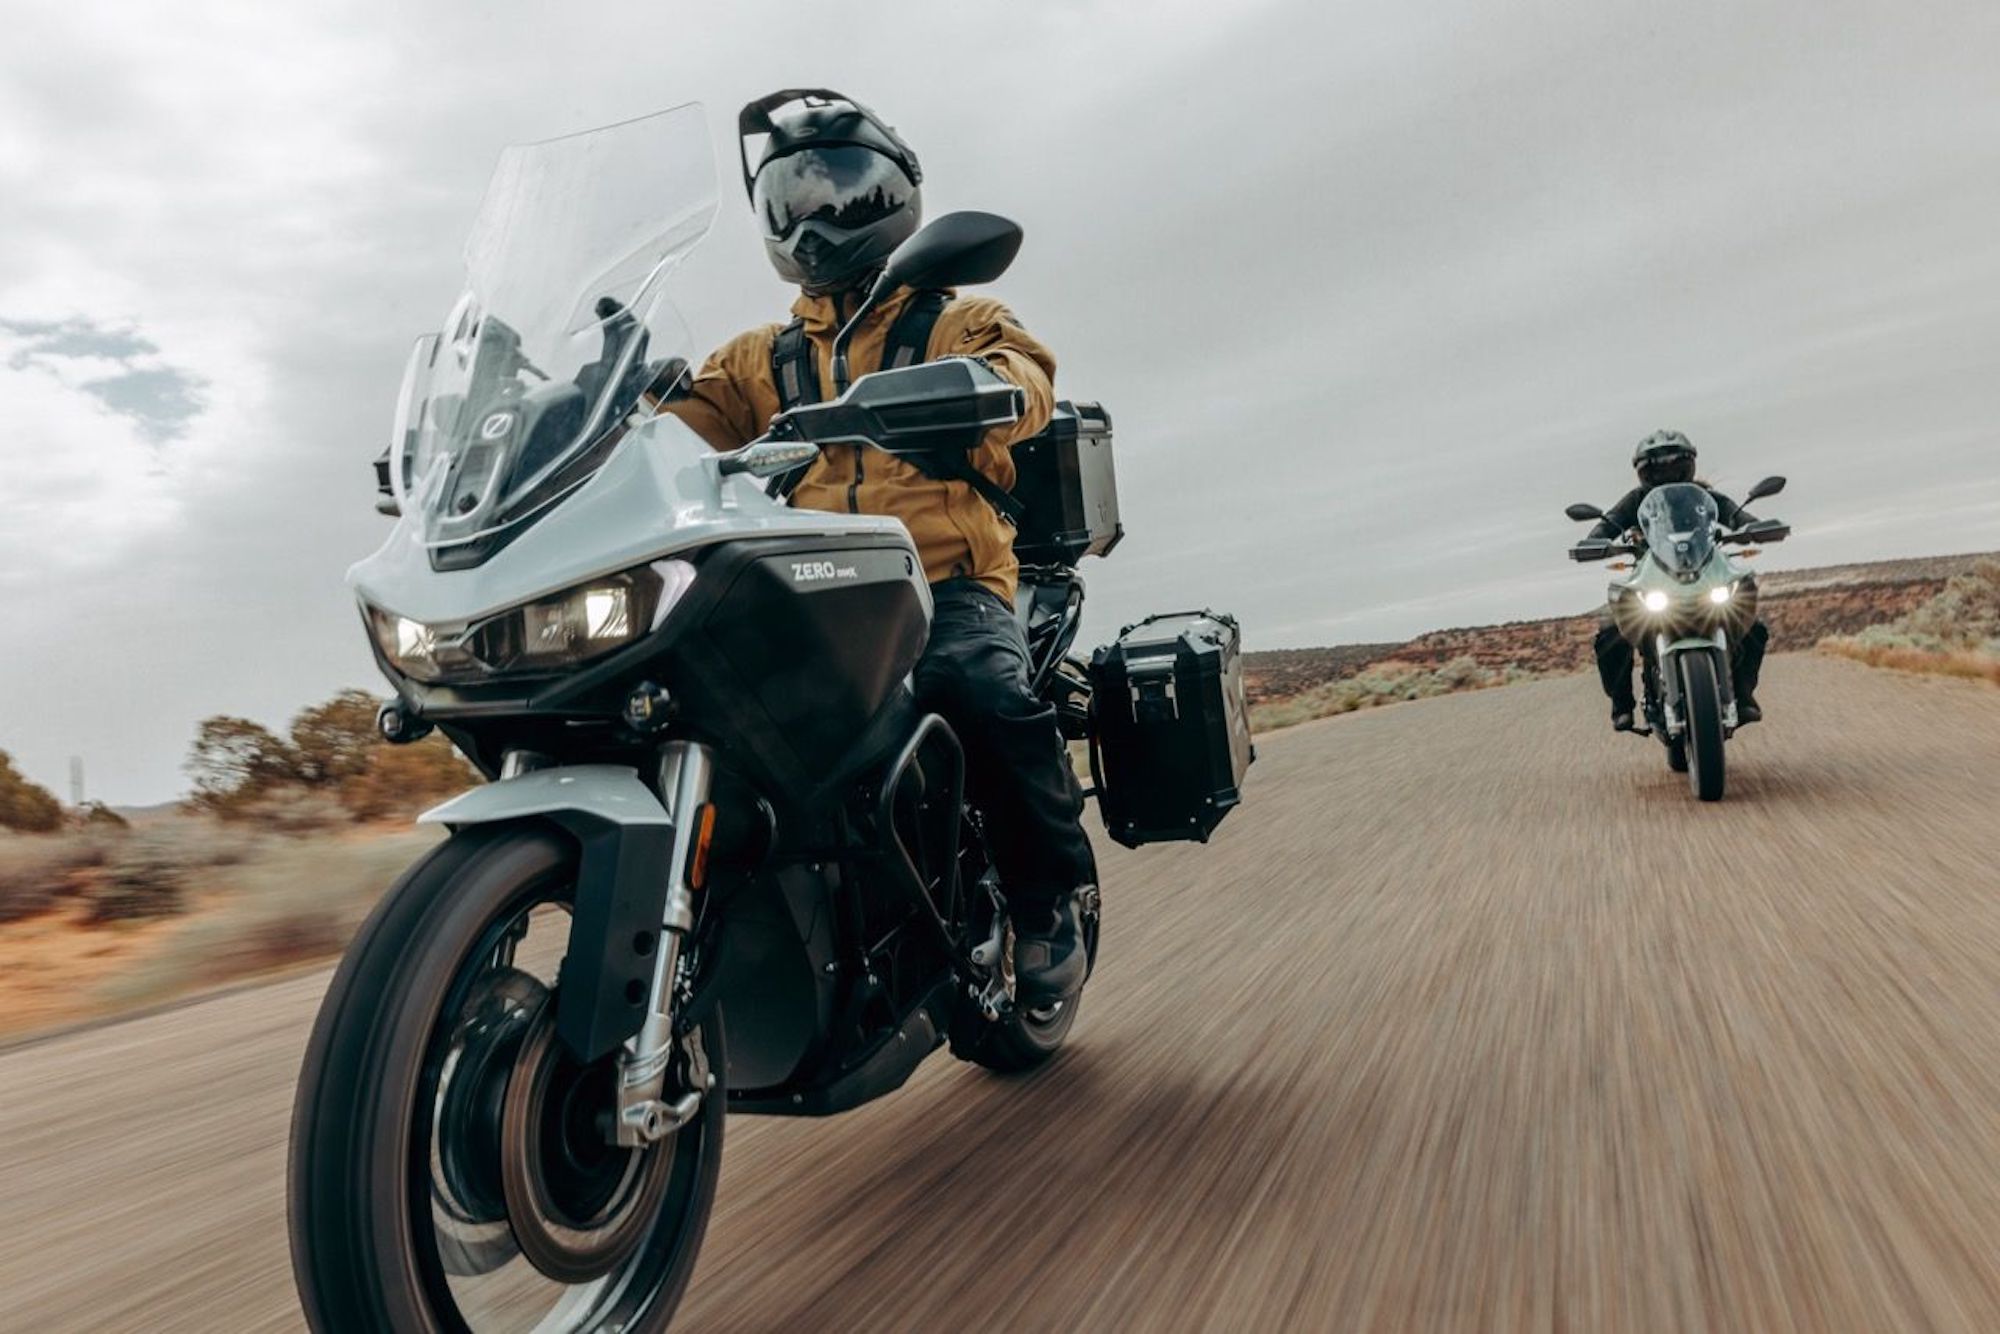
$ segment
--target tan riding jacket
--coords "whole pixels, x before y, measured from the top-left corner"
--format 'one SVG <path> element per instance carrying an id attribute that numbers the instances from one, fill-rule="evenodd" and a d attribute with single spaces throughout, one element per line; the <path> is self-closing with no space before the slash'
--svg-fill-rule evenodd
<path id="1" fill-rule="evenodd" d="M 1012 603 L 1018 572 L 1011 525 L 966 482 L 929 478 L 913 465 L 874 448 L 828 445 L 793 493 L 791 502 L 800 508 L 894 516 L 910 530 L 930 581 L 970 576 Z M 1026 409 L 1018 423 L 994 429 L 967 459 L 1000 487 L 1011 489 L 1016 476 L 1010 446 L 1043 430 L 1053 413 L 1055 357 L 1020 326 L 1004 304 L 987 297 L 960 297 L 945 307 L 931 333 L 926 359 L 957 355 L 977 356 L 1025 393 Z M 690 394 L 665 405 L 718 449 L 733 449 L 764 433 L 781 406 L 771 366 L 773 340 L 784 326 L 773 324 L 746 331 L 715 351 L 694 378 Z M 831 346 L 838 324 L 834 298 L 802 296 L 791 309 L 802 319 L 816 359 L 823 399 L 832 397 Z M 903 292 L 870 315 L 849 345 L 849 363 L 854 377 L 878 369 L 889 331 L 911 295 Z"/>

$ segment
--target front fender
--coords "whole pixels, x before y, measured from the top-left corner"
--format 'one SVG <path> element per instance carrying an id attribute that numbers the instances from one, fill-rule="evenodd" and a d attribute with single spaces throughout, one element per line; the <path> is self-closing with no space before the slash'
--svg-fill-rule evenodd
<path id="1" fill-rule="evenodd" d="M 620 825 L 671 825 L 671 819 L 658 798 L 640 781 L 634 768 L 614 765 L 578 765 L 537 770 L 474 788 L 421 814 L 418 821 L 457 827 L 575 811 Z"/>
<path id="2" fill-rule="evenodd" d="M 531 820 L 551 821 L 577 840 L 580 860 L 568 946 L 556 994 L 558 1035 L 581 1062 L 597 1060 L 638 1031 L 645 1017 L 653 966 L 672 872 L 673 823 L 662 803 L 630 767 L 587 764 L 538 770 L 473 789 L 422 814 L 420 821 L 453 827 Z"/>

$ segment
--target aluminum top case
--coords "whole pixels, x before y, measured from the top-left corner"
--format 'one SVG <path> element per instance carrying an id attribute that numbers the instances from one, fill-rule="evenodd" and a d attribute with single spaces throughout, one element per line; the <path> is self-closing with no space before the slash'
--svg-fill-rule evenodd
<path id="1" fill-rule="evenodd" d="M 1084 555 L 1107 555 L 1121 538 L 1110 418 L 1100 404 L 1057 402 L 1049 425 L 1039 434 L 1015 445 L 1012 451 L 1017 477 L 1011 493 L 1025 508 L 1014 542 L 1015 553 L 1023 565 L 1075 565 Z"/>
<path id="2" fill-rule="evenodd" d="M 1090 666 L 1094 734 L 1090 756 L 1100 811 L 1112 838 L 1127 847 L 1166 841 L 1204 841 L 1241 798 L 1241 784 L 1254 757 L 1241 664 L 1240 630 L 1234 618 L 1210 611 L 1158 614 L 1124 630 L 1115 642 L 1094 652 Z"/>

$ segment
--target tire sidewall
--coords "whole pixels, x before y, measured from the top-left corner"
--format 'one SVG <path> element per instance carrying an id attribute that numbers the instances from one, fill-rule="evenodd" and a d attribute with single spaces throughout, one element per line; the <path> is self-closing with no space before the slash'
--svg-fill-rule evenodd
<path id="1" fill-rule="evenodd" d="M 471 948 L 502 914 L 576 872 L 577 850 L 572 840 L 551 826 L 537 822 L 460 831 L 405 874 L 368 919 L 336 974 L 309 1045 L 294 1121 L 291 1200 L 294 1263 L 309 1314 L 319 1314 L 331 1329 L 463 1330 L 463 1322 L 433 1311 L 420 1274 L 442 1284 L 442 1271 L 418 1244 L 412 1220 L 413 1107 L 442 1011 Z M 688 1231 L 658 1297 L 632 1329 L 663 1327 L 690 1275 L 719 1171 L 723 1101 L 720 1083 L 704 1104 L 704 1147 Z M 712 1070 L 726 1069 L 719 1021 L 704 1031 Z M 314 1229 L 313 1243 L 343 1248 L 344 1256 L 309 1255 L 302 1233 Z M 352 1198 L 325 1199 L 342 1173 Z"/>

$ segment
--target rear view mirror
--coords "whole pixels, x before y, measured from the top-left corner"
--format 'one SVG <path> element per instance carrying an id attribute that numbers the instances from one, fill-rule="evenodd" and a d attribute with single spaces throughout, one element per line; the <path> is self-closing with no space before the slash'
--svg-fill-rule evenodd
<path id="1" fill-rule="evenodd" d="M 1745 504 L 1780 493 L 1786 485 L 1786 479 L 1782 476 L 1771 476 L 1764 479 L 1751 488 L 1746 497 Z"/>
<path id="2" fill-rule="evenodd" d="M 1023 241 L 1022 228 L 1008 219 L 986 212 L 964 211 L 942 215 L 920 229 L 892 253 L 871 296 L 884 297 L 897 288 L 932 289 L 984 283 L 996 280 L 1009 268 Z"/>
<path id="3" fill-rule="evenodd" d="M 1578 522 L 1602 519 L 1605 514 L 1600 508 L 1588 503 L 1579 502 L 1568 506 L 1565 511 L 1566 517 Z"/>
<path id="4" fill-rule="evenodd" d="M 918 230 L 890 255 L 879 278 L 834 340 L 831 363 L 836 392 L 844 394 L 851 384 L 847 351 L 849 342 L 865 317 L 898 289 L 936 289 L 991 282 L 1007 271 L 1019 249 L 1024 235 L 1018 224 L 994 214 L 972 210 L 944 214 Z"/>

